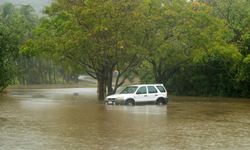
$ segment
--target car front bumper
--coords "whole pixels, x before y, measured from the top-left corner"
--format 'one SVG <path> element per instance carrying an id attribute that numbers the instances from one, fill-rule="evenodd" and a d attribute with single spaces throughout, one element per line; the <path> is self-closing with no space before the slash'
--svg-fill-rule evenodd
<path id="1" fill-rule="evenodd" d="M 126 102 L 122 99 L 107 99 L 106 101 L 105 99 L 105 104 L 110 105 L 122 105 Z"/>

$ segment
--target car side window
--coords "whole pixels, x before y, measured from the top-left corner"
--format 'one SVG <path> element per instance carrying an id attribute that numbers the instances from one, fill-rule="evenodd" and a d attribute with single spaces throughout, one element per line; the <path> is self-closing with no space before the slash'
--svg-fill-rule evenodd
<path id="1" fill-rule="evenodd" d="M 148 93 L 157 93 L 157 91 L 155 87 L 153 86 L 148 86 Z"/>
<path id="2" fill-rule="evenodd" d="M 145 86 L 141 87 L 140 87 L 136 93 L 137 94 L 146 94 L 147 93 L 146 88 Z"/>

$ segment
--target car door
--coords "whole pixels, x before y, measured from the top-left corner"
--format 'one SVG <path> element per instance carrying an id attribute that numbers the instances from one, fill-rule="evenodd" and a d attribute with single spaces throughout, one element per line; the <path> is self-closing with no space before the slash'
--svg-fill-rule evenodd
<path id="1" fill-rule="evenodd" d="M 158 93 L 157 89 L 153 86 L 147 86 L 148 93 L 147 100 L 150 102 L 155 102 L 158 97 Z"/>
<path id="2" fill-rule="evenodd" d="M 147 91 L 146 86 L 143 86 L 139 88 L 135 94 L 135 96 L 134 97 L 136 102 L 143 102 L 147 101 Z"/>

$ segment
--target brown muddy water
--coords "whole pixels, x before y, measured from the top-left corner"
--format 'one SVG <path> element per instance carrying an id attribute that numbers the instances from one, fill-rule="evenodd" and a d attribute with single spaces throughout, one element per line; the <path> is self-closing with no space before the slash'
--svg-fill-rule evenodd
<path id="1" fill-rule="evenodd" d="M 8 96 L 0 96 L 0 150 L 89 150 L 157 150 L 188 149 L 192 150 L 201 149 L 237 149 L 241 150 L 246 149 L 250 149 L 250 100 L 230 99 L 197 98 L 185 97 L 172 97 L 167 106 L 159 106 L 149 105 L 129 107 L 125 106 L 106 106 L 96 100 L 96 89 L 92 88 L 70 88 L 66 89 L 61 89 L 11 90 Z"/>

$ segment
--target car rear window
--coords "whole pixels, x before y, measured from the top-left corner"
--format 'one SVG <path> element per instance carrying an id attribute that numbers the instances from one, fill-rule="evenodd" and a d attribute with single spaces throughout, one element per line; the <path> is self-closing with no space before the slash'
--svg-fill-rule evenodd
<path id="1" fill-rule="evenodd" d="M 160 92 L 165 93 L 163 92 L 167 92 L 166 91 L 163 86 L 156 86 Z"/>

